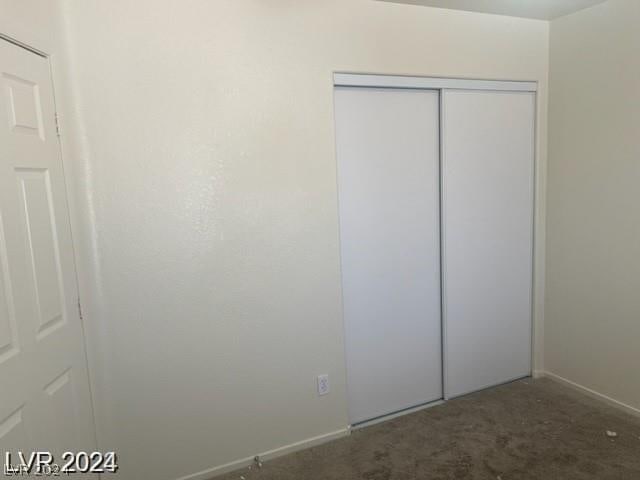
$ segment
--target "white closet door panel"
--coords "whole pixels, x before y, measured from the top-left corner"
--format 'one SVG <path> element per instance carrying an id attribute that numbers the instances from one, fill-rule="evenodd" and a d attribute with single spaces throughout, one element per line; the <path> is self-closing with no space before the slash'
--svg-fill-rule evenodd
<path id="1" fill-rule="evenodd" d="M 344 313 L 350 420 L 353 424 L 442 398 L 439 229 L 439 95 L 434 91 L 343 87 L 335 89 L 335 101 Z"/>
<path id="2" fill-rule="evenodd" d="M 527 92 L 443 91 L 442 109 L 443 189 L 443 226 L 444 312 L 446 369 L 445 396 L 449 398 L 529 375 L 531 370 L 531 309 L 533 180 L 535 95 Z"/>

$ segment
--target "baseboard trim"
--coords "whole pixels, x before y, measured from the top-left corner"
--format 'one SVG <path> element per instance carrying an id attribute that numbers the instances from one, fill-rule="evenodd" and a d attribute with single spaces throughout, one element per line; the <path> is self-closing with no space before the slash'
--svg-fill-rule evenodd
<path id="1" fill-rule="evenodd" d="M 640 418 L 640 409 L 634 407 L 612 398 L 606 395 L 589 388 L 548 371 L 544 371 L 541 376 L 545 377 L 585 394 L 590 397 L 603 402 L 620 410 Z"/>
<path id="2" fill-rule="evenodd" d="M 349 427 L 345 428 L 307 439 L 251 456 L 236 460 L 229 463 L 207 469 L 181 477 L 177 480 L 209 480 L 217 476 L 246 467 L 254 463 L 254 459 L 256 455 L 260 457 L 261 461 L 267 461 L 284 455 L 315 446 L 334 440 L 350 435 L 351 431 Z"/>

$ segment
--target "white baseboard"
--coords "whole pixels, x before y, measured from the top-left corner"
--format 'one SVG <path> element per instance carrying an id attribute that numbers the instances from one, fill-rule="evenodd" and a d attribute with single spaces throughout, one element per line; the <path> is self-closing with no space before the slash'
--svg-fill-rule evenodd
<path id="1" fill-rule="evenodd" d="M 256 454 L 262 462 L 269 460 L 291 453 L 325 443 L 349 435 L 351 431 L 349 427 L 345 428 L 307 439 L 264 452 Z M 246 467 L 254 463 L 255 455 L 253 456 L 242 458 L 229 463 L 207 469 L 181 477 L 177 480 L 208 480 L 219 475 Z"/>
<path id="2" fill-rule="evenodd" d="M 552 380 L 569 387 L 597 400 L 607 403 L 607 404 L 632 415 L 640 417 L 640 409 L 633 407 L 587 387 L 562 377 L 549 371 L 544 371 L 541 376 L 546 377 Z"/>

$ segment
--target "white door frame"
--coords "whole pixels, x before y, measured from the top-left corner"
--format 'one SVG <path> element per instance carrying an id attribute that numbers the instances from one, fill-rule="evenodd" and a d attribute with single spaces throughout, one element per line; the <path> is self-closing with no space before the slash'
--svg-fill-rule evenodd
<path id="1" fill-rule="evenodd" d="M 440 90 L 440 135 L 442 143 L 442 91 L 447 90 L 473 90 L 523 92 L 530 92 L 534 94 L 535 109 L 534 130 L 533 134 L 534 142 L 533 148 L 532 203 L 531 219 L 532 225 L 532 250 L 531 254 L 532 270 L 531 295 L 531 374 L 535 376 L 535 366 L 538 364 L 536 350 L 536 317 L 535 313 L 537 272 L 535 266 L 538 259 L 536 236 L 536 213 L 540 207 L 537 191 L 538 187 L 538 151 L 537 147 L 539 132 L 536 127 L 539 111 L 537 94 L 538 88 L 538 82 L 534 80 L 508 80 L 480 79 L 453 77 L 441 77 L 342 72 L 333 72 L 333 86 L 368 87 L 408 89 L 419 89 Z M 443 386 L 444 400 L 448 400 L 446 384 L 447 375 L 446 346 L 447 324 L 444 297 L 441 304 L 443 356 L 442 360 L 443 372 Z M 441 279 L 446 273 L 446 267 L 442 253 L 444 248 L 443 236 L 444 232 L 442 218 L 440 222 L 441 244 Z M 442 149 L 440 155 L 440 168 L 442 172 Z M 440 186 L 441 202 L 442 209 L 442 182 Z M 445 295 L 444 289 L 441 289 L 441 296 Z M 542 316 L 537 322 L 543 321 Z M 415 411 L 412 409 L 405 413 Z"/>

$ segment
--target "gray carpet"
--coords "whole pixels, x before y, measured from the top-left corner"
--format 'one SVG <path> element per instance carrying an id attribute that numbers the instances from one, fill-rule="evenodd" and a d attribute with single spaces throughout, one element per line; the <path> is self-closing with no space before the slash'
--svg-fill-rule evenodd
<path id="1" fill-rule="evenodd" d="M 602 480 L 640 480 L 640 420 L 548 380 L 532 380 L 528 379 L 469 395 L 438 406 L 376 425 L 357 430 L 349 437 L 266 462 L 261 469 L 245 469 L 222 476 L 216 480 L 239 480 L 242 475 L 247 480 L 420 480 L 465 479 L 518 480 L 530 479 L 559 480 L 597 479 Z M 616 438 L 608 437 L 607 430 L 618 433 Z"/>

